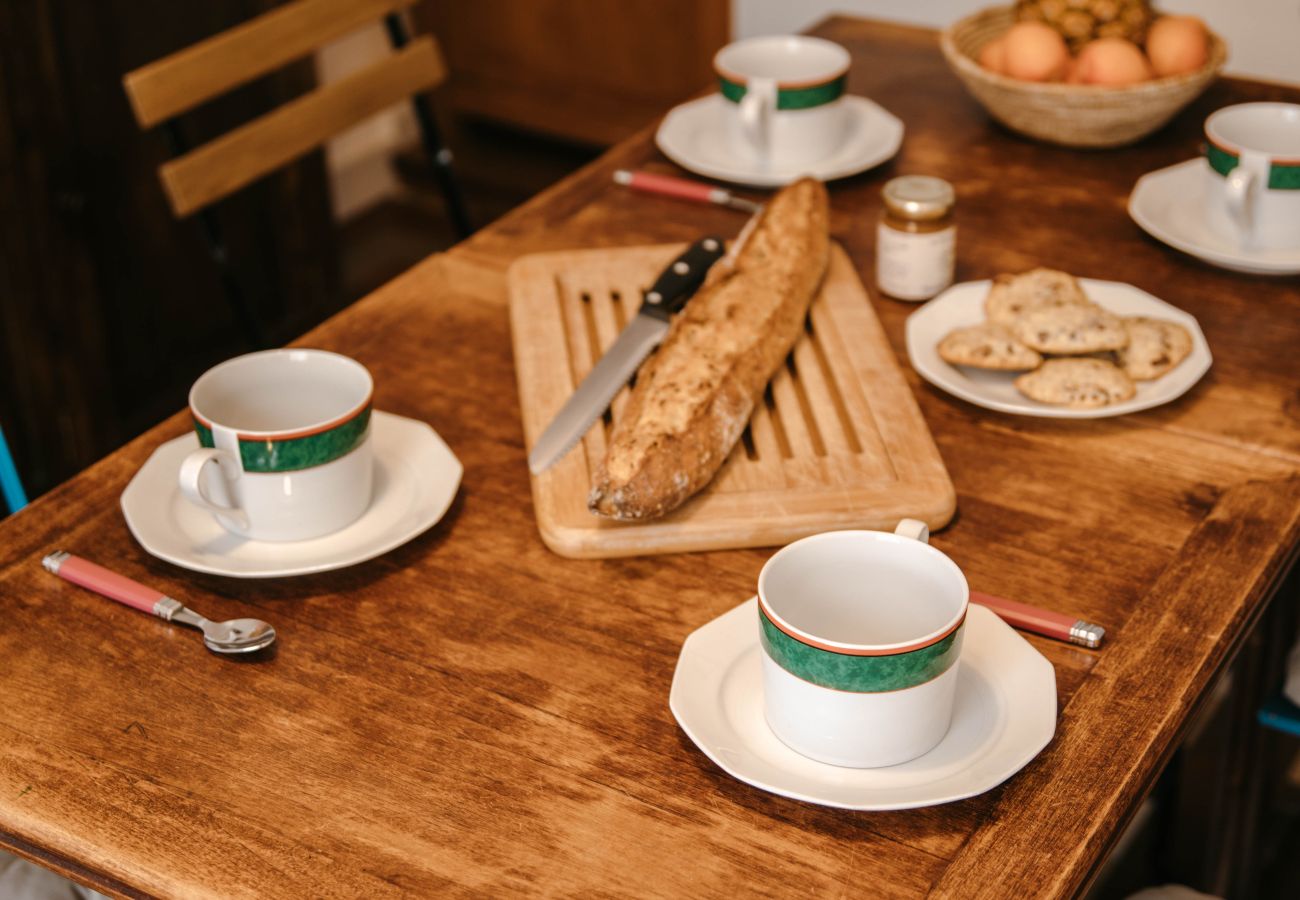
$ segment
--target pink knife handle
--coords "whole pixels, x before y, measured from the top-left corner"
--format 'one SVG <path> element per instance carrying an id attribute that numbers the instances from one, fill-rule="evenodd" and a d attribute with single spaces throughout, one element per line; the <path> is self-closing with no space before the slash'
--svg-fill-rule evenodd
<path id="1" fill-rule="evenodd" d="M 1099 646 L 1104 635 L 1104 629 L 1073 616 L 974 591 L 970 591 L 970 600 L 988 608 L 1012 626 L 1067 642 L 1095 648 Z"/>
<path id="2" fill-rule="evenodd" d="M 154 614 L 157 603 L 167 597 L 162 593 L 82 558 L 59 551 L 44 558 L 44 565 L 51 572 L 66 580 L 141 611 Z"/>
<path id="3" fill-rule="evenodd" d="M 624 185 L 638 191 L 669 196 L 706 203 L 724 203 L 731 197 L 729 192 L 705 183 L 642 171 L 621 170 L 615 173 L 615 180 Z"/>

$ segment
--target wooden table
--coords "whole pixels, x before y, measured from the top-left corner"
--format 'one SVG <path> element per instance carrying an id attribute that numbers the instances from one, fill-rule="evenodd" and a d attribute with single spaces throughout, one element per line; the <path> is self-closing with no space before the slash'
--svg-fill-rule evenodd
<path id="1" fill-rule="evenodd" d="M 908 140 L 893 163 L 832 187 L 833 229 L 869 282 L 880 183 L 899 172 L 935 173 L 954 182 L 960 199 L 959 281 L 1046 263 L 1086 276 L 1129 281 L 1197 315 L 1215 352 L 1215 368 L 1185 398 L 1162 408 L 1113 420 L 1065 422 L 990 414 L 909 378 L 960 494 L 957 520 L 933 539 L 982 590 L 1077 613 L 1109 627 L 1108 645 L 1098 653 L 1030 638 L 1057 667 L 1059 732 L 1044 753 L 1002 787 L 971 800 L 909 812 L 854 814 L 781 799 L 724 776 L 677 729 L 666 703 L 677 652 L 688 633 L 751 595 L 763 550 L 607 561 L 567 561 L 545 550 L 534 527 L 508 334 L 504 269 L 519 254 L 548 249 L 670 242 L 740 226 L 735 213 L 628 194 L 609 182 L 617 166 L 669 169 L 645 132 L 450 252 L 431 258 L 302 339 L 358 357 L 376 374 L 378 408 L 432 422 L 466 464 L 460 499 L 433 531 L 380 559 L 336 573 L 262 583 L 196 575 L 153 559 L 131 540 L 116 504 L 121 490 L 155 445 L 187 430 L 178 414 L 0 525 L 0 829 L 5 845 L 110 893 L 200 896 L 359 896 L 600 892 L 602 896 L 867 893 L 880 896 L 1072 894 L 1087 885 L 1180 738 L 1191 713 L 1261 611 L 1295 551 L 1300 524 L 1300 288 L 1295 280 L 1252 278 L 1208 267 L 1146 238 L 1124 213 L 1126 193 L 1140 174 L 1196 155 L 1202 117 L 1222 104 L 1251 99 L 1300 99 L 1300 91 L 1227 79 L 1159 135 L 1128 151 L 1078 152 L 1027 143 L 994 127 L 943 66 L 932 33 L 836 18 L 819 29 L 853 51 L 850 91 L 874 96 L 906 121 Z M 273 660 L 243 665 L 206 653 L 195 635 L 112 604 L 43 573 L 39 558 L 57 547 L 88 556 L 188 601 L 214 618 L 253 614 L 275 622 L 283 641 Z M 907 304 L 874 299 L 899 355 Z"/>

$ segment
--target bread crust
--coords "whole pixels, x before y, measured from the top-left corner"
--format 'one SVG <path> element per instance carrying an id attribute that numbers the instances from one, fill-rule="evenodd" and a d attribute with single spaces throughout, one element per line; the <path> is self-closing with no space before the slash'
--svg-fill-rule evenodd
<path id="1" fill-rule="evenodd" d="M 726 269 L 716 270 L 673 323 L 660 347 L 642 367 L 595 478 L 587 506 L 596 514 L 620 520 L 640 520 L 658 517 L 676 508 L 711 481 L 742 434 L 758 397 L 789 353 L 802 329 L 807 310 L 821 283 L 829 259 L 829 217 L 826 190 L 820 182 L 806 177 L 782 190 L 769 201 L 737 258 Z"/>

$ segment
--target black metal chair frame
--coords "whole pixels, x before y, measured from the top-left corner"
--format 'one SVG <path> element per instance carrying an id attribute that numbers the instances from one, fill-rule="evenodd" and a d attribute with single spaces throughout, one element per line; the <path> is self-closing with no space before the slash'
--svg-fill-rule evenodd
<path id="1" fill-rule="evenodd" d="M 416 93 L 410 99 L 420 134 L 422 144 L 447 205 L 448 213 L 458 238 L 463 240 L 473 233 L 460 184 L 453 168 L 453 153 L 443 142 L 427 93 Z M 269 346 L 265 332 L 231 264 L 228 251 L 217 216 L 209 205 L 196 213 L 199 227 L 235 320 L 246 340 L 255 350 Z M 409 42 L 411 36 L 400 13 L 386 15 L 384 21 L 390 45 L 399 50 Z M 173 157 L 183 156 L 190 148 L 175 117 L 163 123 Z"/>

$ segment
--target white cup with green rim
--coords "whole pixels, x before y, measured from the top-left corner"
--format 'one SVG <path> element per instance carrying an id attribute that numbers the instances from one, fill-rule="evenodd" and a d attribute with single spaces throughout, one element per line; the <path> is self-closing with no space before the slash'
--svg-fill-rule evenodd
<path id="1" fill-rule="evenodd" d="M 1248 250 L 1300 250 L 1300 104 L 1274 102 L 1256 102 L 1225 107 L 1210 115 L 1205 122 L 1207 171 L 1206 212 L 1210 226 L 1219 234 Z"/>
<path id="2" fill-rule="evenodd" d="M 844 106 L 841 99 L 851 58 L 842 46 L 819 38 L 803 36 L 768 36 L 745 39 L 723 47 L 713 58 L 722 96 L 733 110 L 728 122 L 728 139 L 733 150 L 746 158 L 780 168 L 814 164 L 832 155 L 841 145 L 846 131 Z"/>
<path id="3" fill-rule="evenodd" d="M 765 716 L 776 737 L 800 754 L 833 765 L 858 768 L 891 766 L 919 757 L 935 747 L 947 732 L 951 722 L 969 593 L 964 575 L 951 559 L 928 544 L 928 530 L 923 522 L 907 519 L 893 532 L 841 531 L 818 534 L 789 544 L 769 559 L 758 577 L 758 599 Z"/>
<path id="4" fill-rule="evenodd" d="M 370 433 L 373 381 L 363 365 L 345 356 L 322 350 L 281 349 L 252 353 L 226 361 L 207 371 L 193 384 L 188 404 L 201 447 L 188 455 L 178 471 L 181 492 L 192 503 L 213 513 L 219 523 L 233 534 L 261 541 L 300 541 L 338 531 L 359 518 L 371 502 L 374 464 Z"/>

